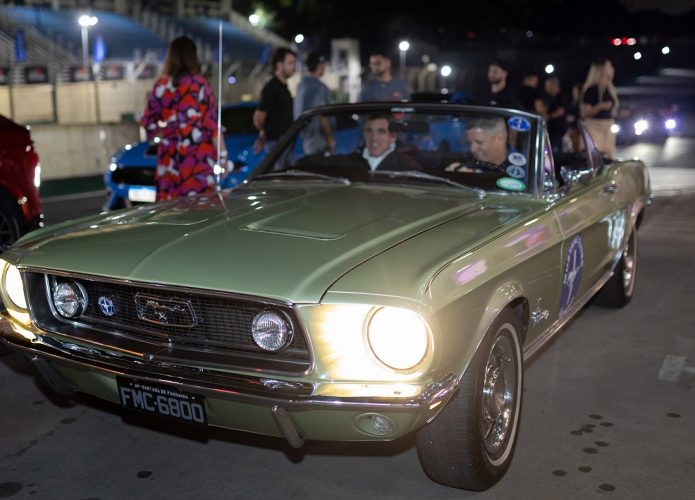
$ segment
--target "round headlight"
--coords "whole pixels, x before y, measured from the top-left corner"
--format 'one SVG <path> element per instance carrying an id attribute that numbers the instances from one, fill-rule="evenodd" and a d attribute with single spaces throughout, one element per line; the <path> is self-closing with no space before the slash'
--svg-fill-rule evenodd
<path id="1" fill-rule="evenodd" d="M 429 347 L 429 334 L 427 326 L 422 318 L 415 312 L 405 309 L 389 307 L 382 307 L 372 314 L 367 329 L 367 334 L 370 347 L 375 356 L 384 364 L 394 369 L 401 370 L 408 370 L 414 368 L 424 359 Z"/>
<path id="2" fill-rule="evenodd" d="M 26 309 L 27 305 L 24 293 L 23 284 L 19 270 L 13 265 L 8 265 L 4 279 L 4 285 L 8 296 L 16 308 Z"/>
<path id="3" fill-rule="evenodd" d="M 87 296 L 86 292 L 82 286 L 74 282 L 57 282 L 54 286 L 52 296 L 53 304 L 57 312 L 62 316 L 68 318 L 73 318 L 83 313 L 86 308 L 87 300 Z"/>
<path id="4" fill-rule="evenodd" d="M 265 310 L 255 316 L 252 325 L 252 335 L 255 342 L 259 347 L 267 351 L 276 352 L 288 346 L 292 340 L 293 334 L 292 325 L 286 315 L 279 311 L 273 310 Z"/>

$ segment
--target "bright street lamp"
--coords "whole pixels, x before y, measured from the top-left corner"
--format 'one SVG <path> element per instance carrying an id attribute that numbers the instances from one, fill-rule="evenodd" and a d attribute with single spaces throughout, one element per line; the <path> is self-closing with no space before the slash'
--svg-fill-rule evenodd
<path id="1" fill-rule="evenodd" d="M 81 15 L 78 19 L 78 23 L 81 27 L 82 46 L 83 60 L 83 64 L 85 71 L 87 74 L 87 79 L 89 79 L 89 66 L 88 43 L 88 29 L 98 23 L 98 18 L 95 16 L 85 15 Z"/>
<path id="2" fill-rule="evenodd" d="M 400 74 L 401 79 L 405 80 L 406 76 L 406 53 L 409 48 L 409 41 L 404 40 L 399 43 L 400 57 L 400 62 L 399 66 Z"/>

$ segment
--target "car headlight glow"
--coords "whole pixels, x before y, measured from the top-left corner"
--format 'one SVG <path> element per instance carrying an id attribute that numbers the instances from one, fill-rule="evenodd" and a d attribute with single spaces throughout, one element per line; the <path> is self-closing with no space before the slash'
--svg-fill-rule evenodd
<path id="1" fill-rule="evenodd" d="M 407 309 L 391 307 L 383 307 L 378 309 L 368 318 L 367 335 L 370 348 L 379 361 L 391 368 L 398 370 L 409 370 L 415 368 L 425 357 L 430 347 L 430 333 L 425 321 L 416 313 Z"/>
<path id="2" fill-rule="evenodd" d="M 283 313 L 279 311 L 271 309 L 267 309 L 257 314 L 252 323 L 252 336 L 256 344 L 261 348 L 267 351 L 276 352 L 286 348 L 291 342 L 294 334 L 292 324 L 288 317 Z"/>
<path id="3" fill-rule="evenodd" d="M 649 124 L 647 120 L 645 119 L 638 119 L 634 124 L 634 131 L 635 135 L 641 135 L 649 128 Z"/>
<path id="4" fill-rule="evenodd" d="M 26 310 L 27 306 L 22 279 L 19 271 L 16 266 L 10 264 L 6 264 L 6 268 L 3 276 L 3 280 L 2 284 L 13 306 L 19 309 Z"/>
<path id="5" fill-rule="evenodd" d="M 53 304 L 57 312 L 62 316 L 66 318 L 73 318 L 81 314 L 85 311 L 87 303 L 87 294 L 85 289 L 78 283 L 70 281 L 56 281 L 53 286 L 52 295 Z"/>
<path id="6" fill-rule="evenodd" d="M 664 123 L 664 127 L 668 130 L 672 130 L 676 129 L 677 125 L 677 123 L 675 119 L 671 118 L 667 119 L 666 119 Z"/>

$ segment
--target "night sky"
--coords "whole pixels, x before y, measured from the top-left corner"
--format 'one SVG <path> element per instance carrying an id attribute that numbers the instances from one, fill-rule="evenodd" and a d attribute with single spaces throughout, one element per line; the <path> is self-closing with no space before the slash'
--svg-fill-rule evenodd
<path id="1" fill-rule="evenodd" d="M 464 42 L 513 42 L 516 35 L 532 31 L 537 39 L 549 44 L 572 43 L 572 38 L 583 36 L 603 41 L 616 34 L 624 33 L 633 36 L 692 36 L 695 19 L 695 0 L 582 0 L 497 0 L 493 2 L 484 0 L 434 1 L 410 2 L 385 0 L 381 1 L 266 0 L 261 3 L 267 9 L 276 13 L 271 29 L 290 40 L 298 33 L 304 34 L 310 45 L 326 48 L 332 38 L 350 37 L 359 39 L 365 53 L 375 47 L 391 46 L 394 40 L 407 38 L 441 51 L 455 50 Z M 234 0 L 234 9 L 248 15 L 259 2 L 255 0 Z"/>

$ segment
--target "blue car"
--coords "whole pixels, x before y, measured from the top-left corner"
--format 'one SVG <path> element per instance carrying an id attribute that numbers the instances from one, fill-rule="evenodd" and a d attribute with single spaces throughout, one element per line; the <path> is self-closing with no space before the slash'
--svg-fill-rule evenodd
<path id="1" fill-rule="evenodd" d="M 104 182 L 108 193 L 108 197 L 103 207 L 104 211 L 128 207 L 139 203 L 156 201 L 155 177 L 157 144 L 141 142 L 126 145 L 113 155 L 108 169 L 104 175 Z M 254 155 L 253 145 L 259 134 L 253 125 L 252 118 L 258 102 L 248 101 L 222 107 L 222 124 L 226 148 L 233 166 L 221 176 L 220 183 L 222 189 L 238 186 L 260 162 L 265 155 L 264 151 Z"/>

